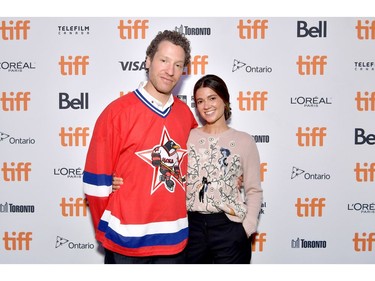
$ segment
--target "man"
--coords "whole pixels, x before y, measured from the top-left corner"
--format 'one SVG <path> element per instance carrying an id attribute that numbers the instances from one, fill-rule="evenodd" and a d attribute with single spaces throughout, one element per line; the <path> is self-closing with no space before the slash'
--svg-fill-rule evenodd
<path id="1" fill-rule="evenodd" d="M 84 190 L 92 217 L 97 239 L 105 249 L 105 263 L 184 263 L 184 249 L 187 243 L 188 229 L 186 205 L 185 178 L 187 167 L 186 143 L 191 129 L 198 125 L 192 113 L 187 105 L 172 95 L 172 91 L 180 79 L 184 68 L 190 61 L 190 43 L 185 36 L 175 31 L 166 30 L 155 37 L 146 50 L 146 69 L 148 80 L 141 83 L 138 89 L 113 101 L 103 111 L 96 122 L 88 152 L 83 176 Z M 122 188 L 112 194 L 112 175 L 123 178 Z"/>

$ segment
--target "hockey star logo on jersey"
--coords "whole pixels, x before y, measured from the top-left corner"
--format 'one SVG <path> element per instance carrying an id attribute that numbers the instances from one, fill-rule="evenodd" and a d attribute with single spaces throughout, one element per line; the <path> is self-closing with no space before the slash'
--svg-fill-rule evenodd
<path id="1" fill-rule="evenodd" d="M 177 185 L 181 186 L 182 189 L 185 190 L 184 184 L 185 180 L 185 176 L 182 176 L 181 173 L 180 165 L 183 159 L 186 155 L 187 150 L 181 149 L 181 146 L 172 139 L 170 137 L 165 127 L 164 127 L 160 141 L 161 142 L 153 147 L 153 148 L 135 153 L 151 166 L 154 170 L 153 178 L 151 188 L 151 194 L 153 194 L 159 187 L 164 186 L 169 192 L 173 193 Z"/>

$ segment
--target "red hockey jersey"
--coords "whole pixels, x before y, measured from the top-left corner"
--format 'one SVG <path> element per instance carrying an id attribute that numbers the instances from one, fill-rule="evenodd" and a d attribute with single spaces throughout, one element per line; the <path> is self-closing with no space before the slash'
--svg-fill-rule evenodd
<path id="1" fill-rule="evenodd" d="M 173 104 L 164 111 L 160 111 L 155 107 L 143 96 L 138 89 L 110 103 L 101 114 L 96 122 L 87 155 L 83 178 L 84 190 L 89 206 L 96 232 L 96 239 L 102 243 L 103 247 L 118 253 L 130 256 L 172 255 L 181 252 L 187 243 L 188 231 L 186 204 L 186 191 L 185 178 L 187 170 L 187 152 L 186 145 L 190 130 L 197 127 L 197 123 L 189 107 L 175 96 Z M 112 193 L 112 174 L 123 178 L 124 182 L 120 189 Z"/>

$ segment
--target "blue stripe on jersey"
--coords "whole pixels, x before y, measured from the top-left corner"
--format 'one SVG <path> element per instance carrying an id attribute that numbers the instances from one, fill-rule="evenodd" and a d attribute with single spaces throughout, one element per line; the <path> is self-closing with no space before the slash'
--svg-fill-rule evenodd
<path id="1" fill-rule="evenodd" d="M 83 182 L 86 183 L 93 185 L 99 186 L 103 186 L 103 185 L 107 186 L 111 186 L 112 184 L 112 175 L 90 173 L 86 171 L 84 171 L 83 176 Z"/>
<path id="2" fill-rule="evenodd" d="M 164 118 L 168 115 L 171 109 L 171 107 L 168 107 L 166 110 L 162 111 L 152 105 L 141 93 L 137 88 L 134 92 L 139 99 L 148 107 L 153 111 L 160 116 Z"/>

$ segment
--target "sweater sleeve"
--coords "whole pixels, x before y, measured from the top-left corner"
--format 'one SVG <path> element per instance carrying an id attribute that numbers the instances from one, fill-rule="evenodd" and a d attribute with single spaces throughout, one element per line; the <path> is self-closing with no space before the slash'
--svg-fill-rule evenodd
<path id="1" fill-rule="evenodd" d="M 257 231 L 259 213 L 261 209 L 261 206 L 263 198 L 263 191 L 261 187 L 260 168 L 260 158 L 258 149 L 254 140 L 250 135 L 248 140 L 247 145 L 244 145 L 243 158 L 243 182 L 245 193 L 245 200 L 247 207 L 247 214 L 243 222 L 243 226 L 249 238 L 251 234 Z"/>

